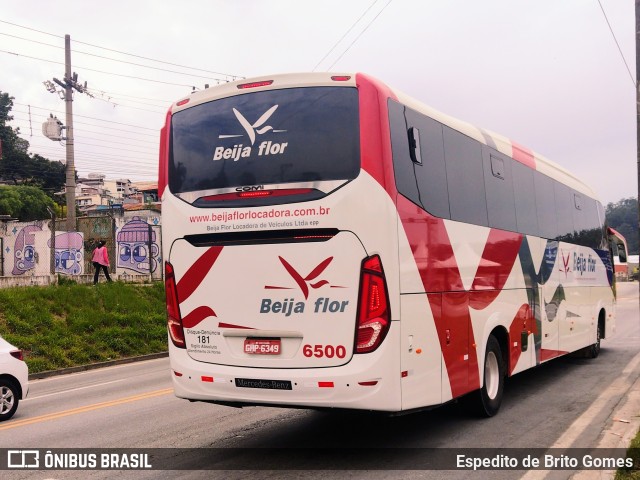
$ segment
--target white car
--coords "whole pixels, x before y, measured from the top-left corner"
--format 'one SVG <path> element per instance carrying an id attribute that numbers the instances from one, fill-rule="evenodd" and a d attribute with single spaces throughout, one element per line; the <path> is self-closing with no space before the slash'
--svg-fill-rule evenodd
<path id="1" fill-rule="evenodd" d="M 23 359 L 23 352 L 0 337 L 0 421 L 8 420 L 12 417 L 17 409 L 20 400 L 26 398 L 28 391 L 28 368 Z"/>

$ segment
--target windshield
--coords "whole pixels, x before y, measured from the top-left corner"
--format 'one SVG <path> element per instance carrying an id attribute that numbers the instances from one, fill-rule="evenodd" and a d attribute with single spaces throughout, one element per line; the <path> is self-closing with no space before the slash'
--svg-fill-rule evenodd
<path id="1" fill-rule="evenodd" d="M 234 96 L 199 105 L 176 113 L 172 119 L 172 141 L 169 171 L 169 188 L 175 193 L 227 188 L 240 186 L 324 181 L 329 180 L 351 180 L 359 174 L 360 164 L 358 95 L 357 89 L 349 87 L 307 87 L 258 92 Z"/>

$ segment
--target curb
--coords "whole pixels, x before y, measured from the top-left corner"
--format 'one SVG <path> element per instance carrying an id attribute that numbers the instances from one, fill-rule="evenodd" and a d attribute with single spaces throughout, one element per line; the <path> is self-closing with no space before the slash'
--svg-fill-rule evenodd
<path id="1" fill-rule="evenodd" d="M 607 425 L 603 430 L 597 448 L 614 449 L 628 449 L 632 440 L 640 430 L 640 374 L 627 390 L 626 398 L 623 397 L 607 421 Z M 613 480 L 616 474 L 616 470 L 582 470 L 571 476 L 571 480 Z"/>
<path id="2" fill-rule="evenodd" d="M 168 356 L 168 351 L 158 353 L 118 359 L 102 362 L 55 370 L 52 370 L 29 374 L 28 379 L 32 380 L 48 378 L 55 376 L 91 370 L 106 367 L 156 359 L 166 357 Z"/>

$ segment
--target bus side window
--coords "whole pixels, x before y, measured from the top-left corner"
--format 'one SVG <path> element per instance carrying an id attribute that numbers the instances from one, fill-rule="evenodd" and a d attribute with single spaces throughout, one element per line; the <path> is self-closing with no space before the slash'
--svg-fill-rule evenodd
<path id="1" fill-rule="evenodd" d="M 444 138 L 444 147 L 446 163 L 446 174 L 449 196 L 449 201 L 452 220 L 483 226 L 488 226 L 488 217 L 481 143 L 447 126 L 443 126 Z"/>
<path id="2" fill-rule="evenodd" d="M 536 196 L 534 180 L 534 170 L 517 161 L 512 161 L 512 172 L 515 200 L 517 230 L 518 232 L 530 235 L 540 236 L 540 229 L 538 225 L 538 207 L 536 203 Z"/>
<path id="3" fill-rule="evenodd" d="M 415 173 L 421 200 L 425 210 L 436 217 L 450 219 L 450 210 L 445 161 L 443 134 L 443 125 L 437 121 L 427 116 L 407 108 L 406 113 L 407 125 L 420 133 L 419 142 L 421 163 L 415 163 Z"/>
<path id="4" fill-rule="evenodd" d="M 407 134 L 407 124 L 405 118 L 405 107 L 401 104 L 389 98 L 388 103 L 390 130 L 394 175 L 397 189 L 399 193 L 415 204 L 422 208 L 422 205 L 416 180 L 416 175 L 414 169 L 415 165 L 412 161 Z"/>
<path id="5" fill-rule="evenodd" d="M 574 192 L 574 198 L 575 206 L 573 213 L 574 226 L 577 233 L 576 242 L 580 245 L 596 249 L 601 248 L 602 242 L 602 228 L 599 220 L 596 201 L 584 195 Z"/>
<path id="6" fill-rule="evenodd" d="M 598 224 L 601 235 L 598 237 L 601 238 L 601 243 L 599 247 L 601 250 L 605 250 L 610 249 L 610 245 L 607 233 L 607 229 L 606 224 L 604 207 L 602 205 L 599 201 L 595 201 L 596 205 L 597 216 L 597 220 L 593 220 Z"/>
<path id="7" fill-rule="evenodd" d="M 534 172 L 534 177 L 535 199 L 538 220 L 539 236 L 548 239 L 555 239 L 558 235 L 558 230 L 556 212 L 556 204 L 553 180 L 540 172 Z"/>
<path id="8" fill-rule="evenodd" d="M 573 194 L 570 188 L 558 182 L 554 182 L 555 200 L 556 207 L 557 225 L 558 230 L 556 239 L 560 241 L 571 242 L 576 242 L 576 228 L 574 227 L 573 210 L 575 211 Z"/>
<path id="9" fill-rule="evenodd" d="M 489 226 L 495 228 L 511 231 L 517 231 L 516 211 L 515 204 L 512 171 L 512 159 L 505 156 L 490 147 L 483 146 L 482 151 L 484 170 L 484 177 L 487 207 Z"/>

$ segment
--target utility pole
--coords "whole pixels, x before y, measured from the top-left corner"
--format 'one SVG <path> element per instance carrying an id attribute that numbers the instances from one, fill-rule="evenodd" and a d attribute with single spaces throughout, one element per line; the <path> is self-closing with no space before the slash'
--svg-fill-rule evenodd
<path id="1" fill-rule="evenodd" d="M 66 160 L 66 180 L 65 184 L 67 213 L 66 230 L 70 232 L 76 230 L 76 212 L 75 197 L 76 191 L 75 172 L 74 149 L 73 114 L 72 106 L 74 89 L 80 93 L 85 93 L 90 96 L 93 96 L 86 91 L 87 84 L 81 85 L 77 83 L 77 73 L 72 74 L 71 65 L 70 35 L 65 35 L 65 71 L 64 82 L 53 77 L 53 81 L 60 86 L 63 90 L 66 109 L 66 126 L 56 129 L 58 134 L 46 135 L 53 140 L 59 140 L 63 138 L 59 136 L 62 128 L 66 129 Z M 55 87 L 48 81 L 44 84 L 51 93 L 56 93 Z M 46 130 L 43 125 L 43 132 Z"/>
<path id="2" fill-rule="evenodd" d="M 76 231 L 76 213 L 75 196 L 76 192 L 75 173 L 74 148 L 73 123 L 73 114 L 72 110 L 73 94 L 73 88 L 71 72 L 71 60 L 70 35 L 65 35 L 65 95 L 67 138 L 66 143 L 66 194 L 67 216 L 67 232 Z"/>
<path id="3" fill-rule="evenodd" d="M 637 196 L 637 201 L 640 202 L 640 83 L 638 79 L 640 78 L 640 0 L 635 0 L 635 18 L 636 40 L 636 114 L 637 136 L 637 175 L 638 179 L 637 188 L 638 189 Z M 639 203 L 638 214 L 638 228 L 639 240 L 640 238 L 640 203 Z M 639 283 L 639 295 L 640 293 L 640 281 Z"/>

